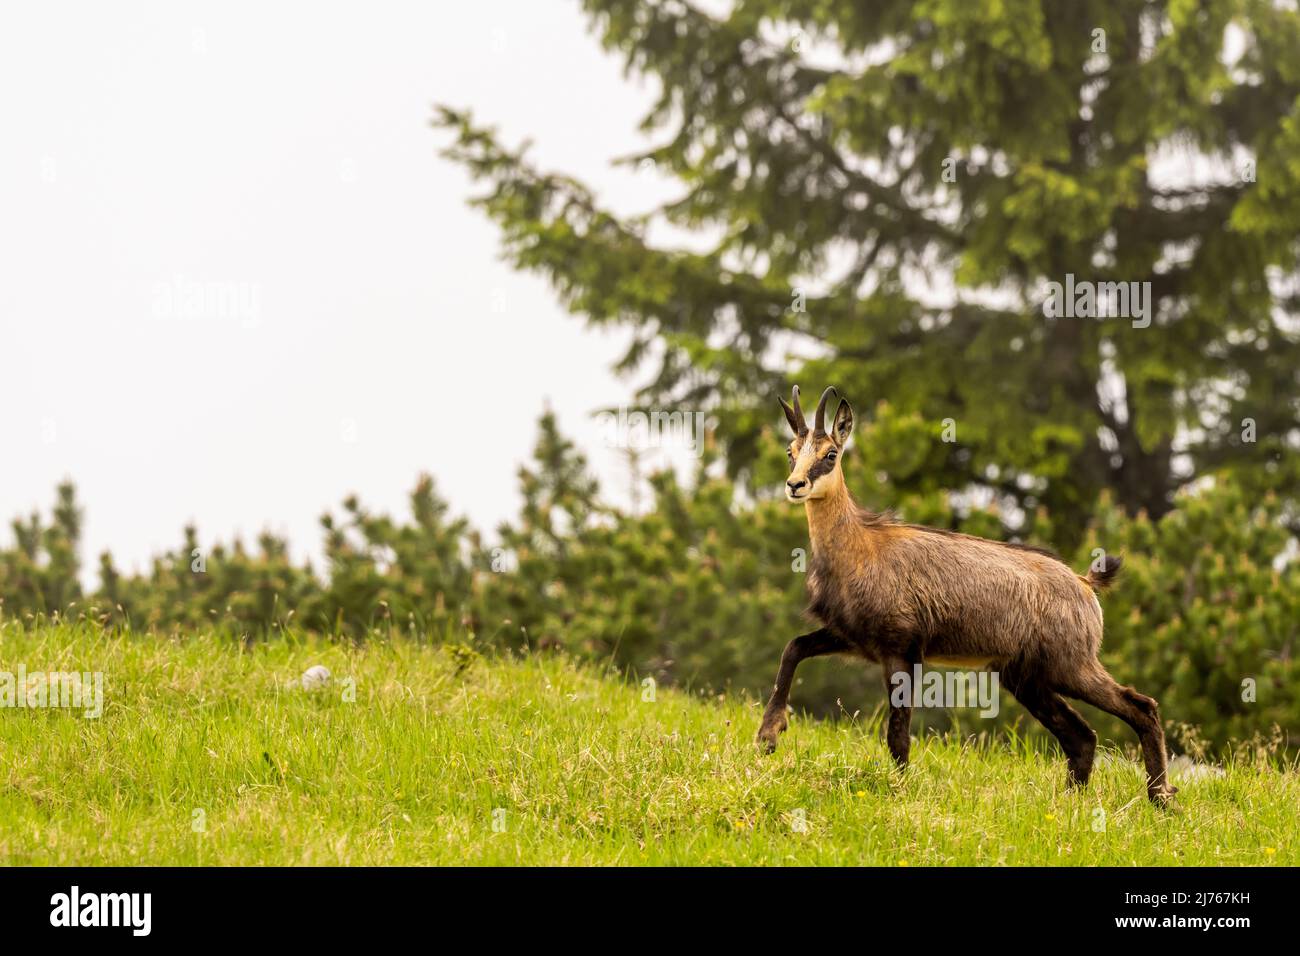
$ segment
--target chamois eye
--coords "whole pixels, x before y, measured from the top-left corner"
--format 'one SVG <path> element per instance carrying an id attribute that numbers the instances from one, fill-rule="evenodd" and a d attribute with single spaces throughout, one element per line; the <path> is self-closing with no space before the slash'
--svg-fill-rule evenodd
<path id="1" fill-rule="evenodd" d="M 829 462 L 833 462 L 836 460 L 838 453 L 836 449 L 832 449 L 826 456 L 826 460 Z"/>

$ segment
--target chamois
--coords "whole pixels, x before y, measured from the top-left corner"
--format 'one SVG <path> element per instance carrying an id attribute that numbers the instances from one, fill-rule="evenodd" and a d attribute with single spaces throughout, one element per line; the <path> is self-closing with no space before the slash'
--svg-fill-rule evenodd
<path id="1" fill-rule="evenodd" d="M 824 427 L 827 402 L 837 391 L 828 387 L 818 403 L 812 430 L 806 425 L 796 385 L 792 405 L 779 398 L 794 437 L 787 449 L 790 466 L 786 498 L 805 505 L 812 548 L 807 577 L 810 615 L 823 626 L 790 641 L 783 652 L 773 692 L 758 732 L 759 744 L 770 754 L 785 727 L 788 697 L 796 666 L 806 658 L 843 652 L 881 664 L 887 695 L 894 676 L 926 663 L 996 670 L 1004 687 L 1057 738 L 1066 756 L 1069 787 L 1085 786 L 1092 770 L 1097 735 L 1064 697 L 1085 701 L 1124 720 L 1138 735 L 1146 765 L 1148 798 L 1159 806 L 1168 803 L 1176 789 L 1168 785 L 1165 740 L 1156 700 L 1117 683 L 1098 660 L 1104 620 L 1096 593 L 1112 584 L 1121 560 L 1106 556 L 1102 568 L 1079 576 L 1050 551 L 901 522 L 859 506 L 846 488 L 841 468 L 842 453 L 853 428 L 853 413 L 847 401 L 840 401 L 829 433 Z M 899 706 L 892 698 L 885 739 L 896 763 L 905 768 L 910 748 L 911 699 Z"/>

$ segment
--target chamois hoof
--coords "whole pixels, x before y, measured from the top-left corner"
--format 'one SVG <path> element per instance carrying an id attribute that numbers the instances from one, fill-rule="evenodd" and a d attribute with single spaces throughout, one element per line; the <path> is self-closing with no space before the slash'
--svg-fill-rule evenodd
<path id="1" fill-rule="evenodd" d="M 757 744 L 763 753 L 770 754 L 776 751 L 778 735 L 785 730 L 788 724 L 783 716 L 774 720 L 764 721 L 757 735 Z"/>
<path id="2" fill-rule="evenodd" d="M 1067 793 L 1085 792 L 1088 788 L 1088 777 L 1080 775 L 1071 769 L 1067 774 L 1065 789 Z"/>
<path id="3" fill-rule="evenodd" d="M 1158 788 L 1149 788 L 1148 793 L 1149 798 L 1152 804 L 1161 809 L 1176 809 L 1177 805 L 1175 799 L 1175 795 L 1178 791 L 1178 788 L 1170 785 L 1166 785 Z"/>

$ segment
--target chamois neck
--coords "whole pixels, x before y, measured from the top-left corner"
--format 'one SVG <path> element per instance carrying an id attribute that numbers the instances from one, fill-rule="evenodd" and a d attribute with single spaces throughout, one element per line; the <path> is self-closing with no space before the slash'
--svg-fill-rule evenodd
<path id="1" fill-rule="evenodd" d="M 849 492 L 846 486 L 841 483 L 835 492 L 821 498 L 811 499 L 804 503 L 809 524 L 810 540 L 815 550 L 848 528 L 857 524 L 862 511 Z"/>

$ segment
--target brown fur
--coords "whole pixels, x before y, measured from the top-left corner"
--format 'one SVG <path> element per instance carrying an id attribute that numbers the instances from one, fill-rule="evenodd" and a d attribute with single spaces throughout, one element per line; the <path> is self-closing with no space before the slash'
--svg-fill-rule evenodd
<path id="1" fill-rule="evenodd" d="M 787 498 L 805 503 L 812 551 L 808 575 L 809 611 L 824 627 L 789 643 L 758 737 L 771 750 L 785 724 L 789 687 L 800 659 L 843 652 L 881 664 L 885 680 L 919 662 L 992 668 L 1025 708 L 1056 736 L 1067 756 L 1071 785 L 1085 784 L 1091 770 L 1097 735 L 1062 697 L 1080 699 L 1125 720 L 1139 734 L 1148 774 L 1148 794 L 1157 804 L 1167 801 L 1174 789 L 1167 784 L 1164 734 L 1155 701 L 1115 682 L 1098 660 L 1104 618 L 1095 592 L 1112 584 L 1120 560 L 1107 559 L 1102 570 L 1079 576 L 1052 552 L 904 523 L 890 515 L 870 512 L 855 503 L 842 478 L 841 455 L 852 428 L 852 410 L 842 401 L 829 431 L 823 429 L 824 407 L 833 390 L 828 389 L 819 404 L 816 428 L 808 430 L 795 392 L 793 407 L 782 402 L 794 435 Z M 892 707 L 886 737 L 896 761 L 905 766 L 909 747 L 910 707 Z"/>

